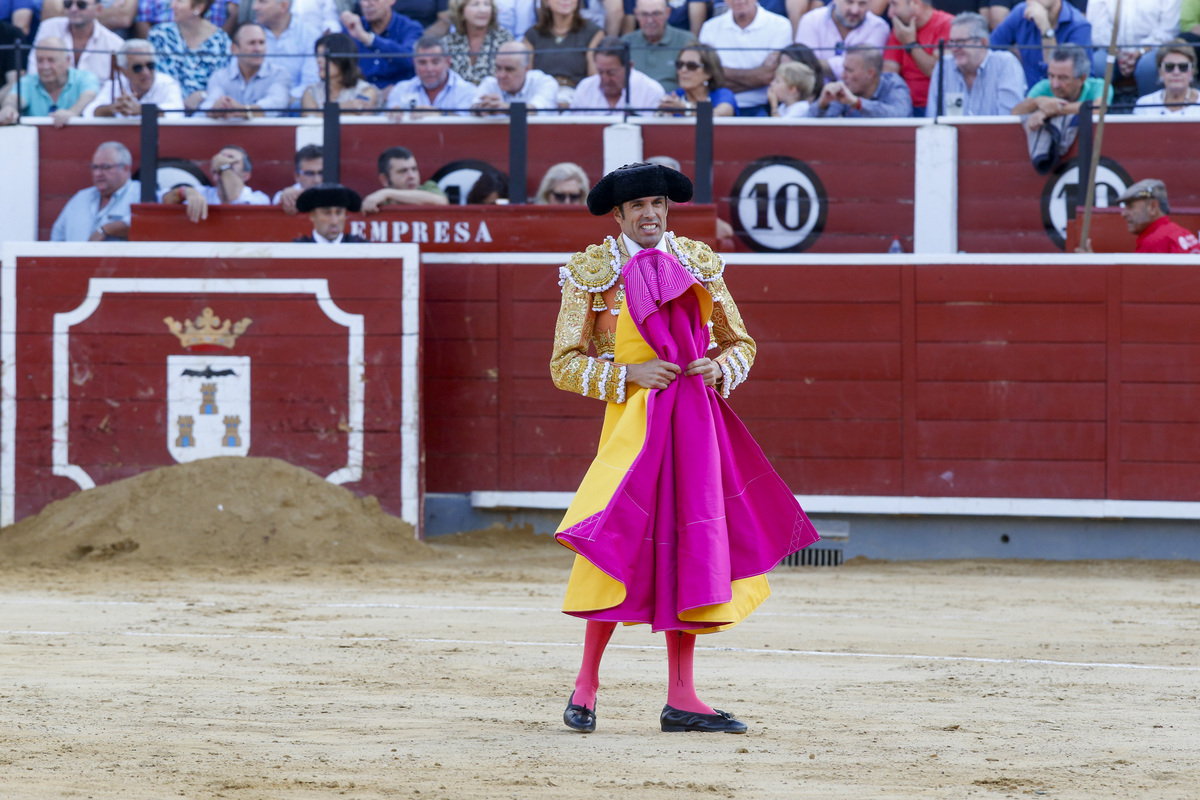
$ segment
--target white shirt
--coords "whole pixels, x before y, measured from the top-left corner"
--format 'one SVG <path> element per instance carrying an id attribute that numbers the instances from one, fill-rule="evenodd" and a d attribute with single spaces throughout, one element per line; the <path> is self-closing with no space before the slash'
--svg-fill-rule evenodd
<path id="1" fill-rule="evenodd" d="M 636 69 L 630 69 L 629 84 L 614 106 L 604 94 L 600 86 L 600 75 L 592 75 L 582 80 L 577 86 L 570 109 L 613 109 L 609 111 L 579 111 L 599 115 L 613 115 L 622 114 L 628 96 L 628 105 L 633 109 L 645 109 L 630 112 L 636 114 L 653 114 L 665 93 L 661 84 Z"/>
<path id="2" fill-rule="evenodd" d="M 780 103 L 778 107 L 778 114 L 779 118 L 806 118 L 810 105 L 810 101 L 798 101 L 790 104 Z"/>
<path id="3" fill-rule="evenodd" d="M 156 104 L 162 112 L 182 112 L 184 108 L 181 86 L 176 79 L 164 72 L 156 72 L 154 82 L 144 95 L 138 100 L 142 104 Z M 131 93 L 126 79 L 121 75 L 117 82 L 110 80 L 103 83 L 96 98 L 84 109 L 83 117 L 94 117 L 97 107 L 113 104 L 122 94 Z M 114 112 L 115 117 L 123 118 L 127 116 L 120 112 Z M 121 84 L 118 89 L 116 83 Z"/>
<path id="4" fill-rule="evenodd" d="M 93 22 L 93 32 L 86 45 L 83 53 L 76 64 L 68 18 L 62 16 L 43 20 L 38 24 L 34 45 L 48 37 L 57 37 L 65 43 L 70 66 L 93 73 L 103 82 L 111 79 L 111 55 L 120 50 L 124 44 L 124 40 L 97 21 Z M 29 73 L 36 74 L 36 49 L 29 54 L 28 67 Z"/>
<path id="5" fill-rule="evenodd" d="M 537 0 L 493 0 L 493 4 L 496 9 L 498 26 L 508 29 L 518 42 L 522 39 L 525 32 L 535 24 L 537 13 Z"/>
<path id="6" fill-rule="evenodd" d="M 315 56 L 315 43 L 319 37 L 318 29 L 309 25 L 297 15 L 293 13 L 288 26 L 278 37 L 271 29 L 264 26 L 268 53 L 266 61 L 282 68 L 289 75 L 291 83 L 290 94 L 294 100 L 298 100 L 308 86 L 320 81 Z"/>
<path id="7" fill-rule="evenodd" d="M 757 6 L 755 16 L 749 25 L 743 29 L 735 22 L 732 11 L 706 21 L 700 29 L 699 41 L 717 49 L 724 69 L 751 69 L 761 66 L 771 53 L 783 49 L 792 44 L 793 33 L 791 24 L 787 18 Z M 758 88 L 736 93 L 739 108 L 765 105 L 767 101 L 767 85 Z"/>
<path id="8" fill-rule="evenodd" d="M 1174 118 L 1193 117 L 1200 117 L 1200 102 L 1190 103 L 1176 110 L 1169 109 L 1163 105 L 1165 96 L 1165 88 L 1158 91 L 1138 98 L 1132 114 L 1150 116 L 1165 116 Z"/>
<path id="9" fill-rule="evenodd" d="M 524 102 L 532 109 L 557 109 L 558 82 L 553 78 L 540 70 L 532 69 L 527 71 L 525 81 L 519 91 L 511 94 L 502 90 L 494 76 L 488 76 L 482 80 L 472 102 L 473 106 L 484 95 L 489 94 L 498 95 L 504 103 Z"/>
<path id="10" fill-rule="evenodd" d="M 265 193 L 252 189 L 245 184 L 241 193 L 230 205 L 270 205 L 270 199 Z M 209 205 L 218 205 L 222 203 L 217 186 L 203 186 L 198 189 Z"/>
<path id="11" fill-rule="evenodd" d="M 1178 36 L 1183 0 L 1123 0 L 1118 35 L 1118 44 L 1141 45 L 1158 45 Z M 1118 0 L 1088 0 L 1086 16 L 1092 27 L 1092 45 L 1107 48 L 1111 45 L 1113 22 Z"/>
<path id="12" fill-rule="evenodd" d="M 644 249 L 652 249 L 650 248 L 644 248 L 632 240 L 623 232 L 621 236 L 627 252 L 631 257 Z M 659 241 L 652 248 L 669 255 L 674 255 L 668 248 L 666 244 L 666 233 L 664 232 Z"/>
<path id="13" fill-rule="evenodd" d="M 448 70 L 446 83 L 434 99 L 430 99 L 427 92 L 422 84 L 419 76 L 399 82 L 387 94 L 386 107 L 390 109 L 408 110 L 424 106 L 462 115 L 468 114 L 475 97 L 477 87 L 466 80 L 453 70 Z"/>
<path id="14" fill-rule="evenodd" d="M 335 0 L 292 0 L 290 7 L 290 12 L 294 17 L 298 17 L 305 25 L 321 34 L 341 32 L 341 25 Z"/>
<path id="15" fill-rule="evenodd" d="M 334 240 L 327 239 L 314 229 L 312 234 L 314 243 L 321 244 L 334 244 L 341 243 L 344 237 L 344 233 L 340 233 Z"/>

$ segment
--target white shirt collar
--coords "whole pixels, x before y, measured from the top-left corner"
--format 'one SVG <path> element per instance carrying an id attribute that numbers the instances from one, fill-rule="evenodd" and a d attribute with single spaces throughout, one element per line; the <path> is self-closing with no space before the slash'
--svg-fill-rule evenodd
<path id="1" fill-rule="evenodd" d="M 327 239 L 314 229 L 313 232 L 313 238 L 315 243 L 320 244 L 334 244 L 341 243 L 344 237 L 344 233 L 337 236 L 336 239 L 331 240 Z"/>
<path id="2" fill-rule="evenodd" d="M 645 248 L 644 248 L 629 238 L 626 234 L 622 233 L 622 238 L 627 252 L 631 257 Z M 656 249 L 666 254 L 670 255 L 671 253 L 666 244 L 666 235 L 665 232 L 653 249 Z"/>

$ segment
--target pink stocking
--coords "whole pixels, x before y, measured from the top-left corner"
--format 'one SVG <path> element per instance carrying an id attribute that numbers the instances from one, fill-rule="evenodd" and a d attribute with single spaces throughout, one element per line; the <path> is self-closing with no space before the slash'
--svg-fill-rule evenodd
<path id="1" fill-rule="evenodd" d="M 599 683 L 599 667 L 605 649 L 618 623 L 589 620 L 586 627 L 583 658 L 575 686 L 573 703 L 584 706 L 594 711 Z"/>
<path id="2" fill-rule="evenodd" d="M 696 693 L 693 678 L 693 660 L 696 635 L 678 631 L 667 631 L 665 635 L 667 648 L 669 675 L 667 704 L 679 710 L 708 714 L 714 714 L 714 710 L 699 699 Z"/>

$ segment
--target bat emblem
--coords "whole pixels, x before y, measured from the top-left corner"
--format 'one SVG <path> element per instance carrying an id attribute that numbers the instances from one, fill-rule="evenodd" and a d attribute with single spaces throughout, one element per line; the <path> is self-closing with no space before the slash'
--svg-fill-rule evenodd
<path id="1" fill-rule="evenodd" d="M 203 378 L 210 378 L 224 376 L 236 376 L 236 372 L 232 369 L 213 370 L 211 365 L 207 365 L 203 371 L 190 369 L 186 369 L 182 371 L 182 376 L 191 376 Z"/>

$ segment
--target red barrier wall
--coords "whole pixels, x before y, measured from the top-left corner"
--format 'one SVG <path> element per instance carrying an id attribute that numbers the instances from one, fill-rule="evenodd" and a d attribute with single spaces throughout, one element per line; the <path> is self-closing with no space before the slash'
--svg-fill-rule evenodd
<path id="1" fill-rule="evenodd" d="M 827 206 L 822 232 L 804 248 L 809 252 L 884 252 L 895 236 L 912 251 L 916 125 L 768 125 L 738 122 L 715 126 L 714 198 L 721 218 L 736 223 L 731 212 L 734 190 L 759 159 L 796 159 L 810 169 L 824 189 Z M 960 249 L 970 252 L 1054 252 L 1061 247 L 1045 230 L 1049 221 L 1042 202 L 1050 195 L 1066 196 L 1059 173 L 1041 177 L 1030 166 L 1023 132 L 1015 121 L 1006 124 L 958 124 L 958 221 Z M 507 172 L 508 126 L 493 120 L 469 120 L 463 123 L 345 124 L 342 135 L 342 181 L 364 193 L 377 187 L 376 158 L 384 148 L 400 144 L 414 150 L 426 179 L 452 160 L 479 159 Z M 1167 180 L 1172 201 L 1178 207 L 1200 207 L 1200 173 L 1179 167 L 1200 159 L 1200 128 L 1194 123 L 1115 119 L 1106 128 L 1103 155 L 1132 180 L 1156 176 Z M 279 124 L 161 126 L 161 155 L 188 158 L 205 167 L 216 149 L 225 143 L 241 143 L 254 159 L 253 186 L 269 193 L 291 184 L 296 129 L 286 121 Z M 61 129 L 40 125 L 39 234 L 43 239 L 68 196 L 87 184 L 86 166 L 97 143 L 111 138 L 125 142 L 138 158 L 138 129 L 135 125 L 71 126 Z M 527 191 L 532 198 L 545 169 L 561 160 L 577 161 L 595 181 L 602 171 L 604 124 L 537 123 L 530 125 Z M 694 127 L 687 125 L 650 123 L 642 126 L 644 155 L 671 155 L 690 173 L 694 170 Z M 1064 227 L 1071 210 L 1064 205 L 1059 209 Z M 748 253 L 752 248 L 739 238 L 737 248 Z"/>
<path id="2" fill-rule="evenodd" d="M 730 400 L 794 491 L 805 494 L 834 494 L 1200 500 L 1200 334 L 1200 271 L 1184 265 L 1018 264 L 817 263 L 795 265 L 734 265 L 725 275 L 760 351 L 750 379 Z M 593 454 L 603 412 L 600 403 L 554 390 L 547 370 L 559 292 L 555 265 L 428 264 L 424 313 L 429 491 L 574 490 Z"/>
<path id="3" fill-rule="evenodd" d="M 315 246 L 287 245 L 268 257 L 250 247 L 174 244 L 169 248 L 86 244 L 47 247 L 5 264 L 5 288 L 16 292 L 15 320 L 5 318 L 4 359 L 15 358 L 15 440 L 3 442 L 14 469 L 15 515 L 18 519 L 91 483 L 104 484 L 157 467 L 214 455 L 276 457 L 307 468 L 358 493 L 376 495 L 385 509 L 419 526 L 421 467 L 419 429 L 403 423 L 406 417 L 419 421 L 419 331 L 405 315 L 406 289 L 420 291 L 415 249 L 392 248 L 371 261 L 350 245 L 315 259 Z M 164 318 L 191 326 L 207 307 L 225 323 L 250 320 L 232 345 L 206 352 L 174 334 Z M 201 384 L 214 386 L 211 408 L 202 406 Z M 238 441 L 226 441 L 219 420 L 232 425 Z"/>

